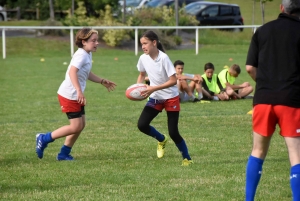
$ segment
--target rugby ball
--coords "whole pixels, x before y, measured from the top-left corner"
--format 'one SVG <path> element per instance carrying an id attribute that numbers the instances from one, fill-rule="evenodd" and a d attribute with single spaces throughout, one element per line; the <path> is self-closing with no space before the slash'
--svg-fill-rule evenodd
<path id="1" fill-rule="evenodd" d="M 143 96 L 142 97 L 141 92 L 147 89 L 147 86 L 144 84 L 140 83 L 138 84 L 134 84 L 128 87 L 126 90 L 125 94 L 128 99 L 135 101 L 140 101 L 145 99 L 148 98 Z"/>

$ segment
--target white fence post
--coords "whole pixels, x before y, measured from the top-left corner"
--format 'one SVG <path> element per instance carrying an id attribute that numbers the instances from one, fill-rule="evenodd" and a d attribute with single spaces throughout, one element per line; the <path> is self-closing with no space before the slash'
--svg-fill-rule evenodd
<path id="1" fill-rule="evenodd" d="M 135 54 L 137 57 L 138 53 L 138 28 L 135 28 Z"/>
<path id="2" fill-rule="evenodd" d="M 71 58 L 73 56 L 74 52 L 74 35 L 73 28 L 71 28 L 70 31 L 70 43 L 71 49 L 70 47 L 71 51 Z"/>
<path id="3" fill-rule="evenodd" d="M 196 39 L 195 44 L 196 42 L 196 48 L 195 46 L 196 50 L 196 55 L 198 55 L 199 43 L 199 30 L 197 27 L 196 30 L 195 35 Z"/>
<path id="4" fill-rule="evenodd" d="M 6 44 L 5 33 L 5 29 L 2 29 L 2 44 L 3 58 L 4 60 L 6 57 Z"/>

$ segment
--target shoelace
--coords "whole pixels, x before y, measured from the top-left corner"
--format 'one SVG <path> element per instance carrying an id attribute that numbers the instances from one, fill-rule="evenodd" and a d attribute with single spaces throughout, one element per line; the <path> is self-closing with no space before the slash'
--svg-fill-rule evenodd
<path id="1" fill-rule="evenodd" d="M 164 149 L 165 147 L 165 143 L 159 143 L 158 149 Z"/>

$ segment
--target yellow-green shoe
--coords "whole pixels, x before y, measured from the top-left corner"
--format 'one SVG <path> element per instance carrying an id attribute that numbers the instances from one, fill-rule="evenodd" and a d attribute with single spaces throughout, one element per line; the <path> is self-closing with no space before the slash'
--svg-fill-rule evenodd
<path id="1" fill-rule="evenodd" d="M 194 163 L 192 160 L 188 160 L 186 157 L 182 162 L 182 166 L 189 166 Z"/>
<path id="2" fill-rule="evenodd" d="M 157 151 L 157 156 L 158 158 L 162 158 L 164 155 L 165 149 L 164 151 L 167 141 L 168 141 L 168 137 L 164 135 L 165 137 L 165 138 L 163 142 L 158 142 Z"/>

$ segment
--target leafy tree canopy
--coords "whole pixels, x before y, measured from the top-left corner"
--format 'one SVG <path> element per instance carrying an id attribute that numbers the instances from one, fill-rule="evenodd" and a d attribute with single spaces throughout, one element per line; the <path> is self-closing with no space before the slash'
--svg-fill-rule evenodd
<path id="1" fill-rule="evenodd" d="M 49 13 L 49 1 L 47 0 L 0 0 L 0 4 L 1 6 L 5 6 L 8 8 L 13 8 L 20 7 L 22 11 L 23 10 L 28 9 L 36 9 L 37 5 L 40 9 L 41 13 Z M 118 0 L 84 0 L 84 4 L 87 10 L 87 15 L 93 15 L 98 13 L 95 11 L 104 10 L 105 10 L 105 6 L 109 4 L 112 8 L 116 8 L 118 5 Z M 67 10 L 71 9 L 72 5 L 72 0 L 53 0 L 53 5 L 55 10 Z M 75 10 L 78 6 L 78 2 L 81 0 L 74 0 L 75 8 Z"/>

